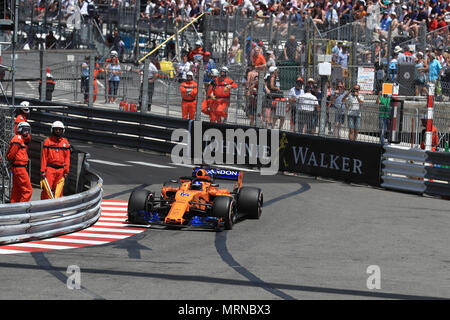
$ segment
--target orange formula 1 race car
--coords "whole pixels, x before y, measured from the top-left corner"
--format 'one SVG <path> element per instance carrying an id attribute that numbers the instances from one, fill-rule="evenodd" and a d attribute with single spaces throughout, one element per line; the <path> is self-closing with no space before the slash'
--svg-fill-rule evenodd
<path id="1" fill-rule="evenodd" d="M 213 229 L 217 231 L 230 230 L 237 221 L 244 218 L 251 219 L 259 219 L 262 211 L 263 199 L 262 189 L 251 187 L 242 187 L 243 172 L 241 171 L 198 167 L 193 169 L 192 177 L 181 177 L 177 180 L 172 180 L 164 184 L 159 197 L 149 190 L 134 190 L 130 196 L 128 204 L 128 222 L 134 224 L 159 225 L 177 227 L 199 227 Z M 236 180 L 233 191 L 221 188 L 215 181 L 217 179 Z"/>

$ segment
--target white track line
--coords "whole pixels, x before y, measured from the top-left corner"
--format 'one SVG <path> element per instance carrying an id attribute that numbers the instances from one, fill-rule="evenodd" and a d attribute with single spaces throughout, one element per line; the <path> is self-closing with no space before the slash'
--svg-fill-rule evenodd
<path id="1" fill-rule="evenodd" d="M 172 166 L 162 165 L 158 164 L 145 162 L 137 161 L 127 161 L 127 162 L 135 164 L 147 166 L 159 168 L 175 168 Z"/>
<path id="2" fill-rule="evenodd" d="M 92 162 L 102 164 L 114 166 L 131 166 L 127 164 L 113 162 L 101 160 L 95 159 L 89 159 L 88 162 Z"/>

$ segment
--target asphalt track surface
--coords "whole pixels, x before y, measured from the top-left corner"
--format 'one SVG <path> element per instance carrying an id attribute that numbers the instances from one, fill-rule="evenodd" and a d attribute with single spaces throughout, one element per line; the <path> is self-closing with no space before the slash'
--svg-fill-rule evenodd
<path id="1" fill-rule="evenodd" d="M 245 172 L 244 184 L 262 188 L 264 193 L 264 209 L 260 220 L 246 220 L 235 225 L 233 230 L 221 232 L 181 230 L 151 228 L 134 236 L 103 245 L 53 251 L 0 255 L 0 299 L 19 300 L 27 299 L 74 300 L 112 299 L 205 300 L 215 299 L 250 300 L 355 299 L 423 299 L 450 298 L 450 262 L 448 254 L 449 234 L 449 201 L 306 177 L 278 175 L 274 176 L 261 176 L 257 173 Z M 77 147 L 91 154 L 91 168 L 104 179 L 104 199 L 127 200 L 132 190 L 138 188 L 158 190 L 163 182 L 175 177 L 190 174 L 191 169 L 170 164 L 170 158 L 159 155 L 98 145 L 71 142 Z M 68 266 L 79 266 L 81 273 L 80 289 L 68 289 Z M 374 265 L 379 267 L 381 289 L 369 289 L 367 285 L 369 277 L 368 268 Z M 171 167 L 154 167 L 155 164 Z"/>

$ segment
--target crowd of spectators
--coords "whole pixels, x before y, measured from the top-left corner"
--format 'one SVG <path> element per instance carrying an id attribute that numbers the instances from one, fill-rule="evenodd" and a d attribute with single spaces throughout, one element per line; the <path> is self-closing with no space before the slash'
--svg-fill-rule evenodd
<path id="1" fill-rule="evenodd" d="M 415 63 L 414 86 L 415 95 L 427 95 L 426 83 L 436 83 L 438 95 L 450 95 L 450 51 L 446 46 L 450 38 L 446 26 L 450 16 L 450 6 L 446 0 L 292 0 L 151 0 L 141 2 L 139 17 L 143 20 L 156 21 L 162 18 L 168 18 L 175 23 L 184 24 L 202 13 L 213 15 L 237 15 L 254 18 L 251 24 L 255 27 L 266 26 L 271 17 L 274 30 L 286 39 L 281 54 L 275 55 L 275 47 L 248 36 L 243 44 L 236 36 L 227 50 L 227 61 L 223 63 L 230 65 L 246 63 L 247 72 L 243 83 L 246 99 L 246 112 L 250 125 L 254 125 L 260 115 L 263 127 L 282 128 L 285 122 L 290 120 L 292 126 L 295 130 L 306 133 L 315 133 L 319 120 L 320 107 L 323 94 L 327 95 L 327 108 L 336 107 L 336 119 L 327 119 L 327 123 L 334 123 L 337 130 L 344 125 L 342 108 L 346 108 L 350 139 L 357 139 L 361 115 L 359 109 L 364 97 L 358 93 L 360 88 L 347 82 L 350 54 L 345 42 L 336 41 L 331 44 L 332 62 L 342 68 L 341 80 L 330 84 L 328 93 L 322 93 L 314 79 L 303 79 L 301 74 L 292 85 L 289 95 L 283 94 L 280 89 L 278 64 L 280 60 L 300 62 L 305 61 L 305 45 L 288 33 L 288 24 L 300 27 L 310 18 L 319 31 L 324 32 L 346 24 L 356 22 L 372 31 L 373 61 L 377 71 L 375 79 L 375 94 L 379 92 L 382 82 L 386 80 L 397 81 L 399 64 L 407 62 Z M 35 15 L 41 15 L 47 7 L 47 17 L 55 17 L 58 11 L 66 18 L 73 14 L 74 8 L 79 7 L 83 19 L 95 18 L 101 21 L 102 17 L 95 14 L 98 8 L 105 7 L 111 10 L 136 7 L 136 0 L 36 0 Z M 192 51 L 181 54 L 181 61 L 175 61 L 175 73 L 180 82 L 186 79 L 186 72 L 198 70 L 198 60 L 193 59 Z M 211 71 L 220 67 L 212 57 L 211 52 L 204 51 L 201 55 L 205 69 L 204 82 L 209 83 Z M 256 114 L 259 75 L 264 75 L 264 101 L 261 115 Z M 427 29 L 427 48 L 422 51 L 417 50 L 419 41 L 420 29 L 423 23 Z M 122 55 L 123 43 L 120 47 L 120 37 L 116 34 L 108 38 L 108 42 Z M 164 56 L 175 58 L 174 41 L 167 43 Z M 393 45 L 388 55 L 389 36 L 395 39 L 400 37 L 406 45 Z M 388 64 L 388 69 L 382 66 L 383 58 Z"/>

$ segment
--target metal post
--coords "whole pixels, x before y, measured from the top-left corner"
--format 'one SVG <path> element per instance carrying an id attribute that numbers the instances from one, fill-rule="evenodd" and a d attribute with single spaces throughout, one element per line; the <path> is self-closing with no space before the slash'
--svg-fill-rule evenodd
<path id="1" fill-rule="evenodd" d="M 134 35 L 135 37 L 135 46 L 136 44 L 134 55 L 134 59 L 136 62 L 140 54 L 140 37 L 139 22 L 140 16 L 141 0 L 136 0 L 135 13 L 135 23 L 134 21 L 135 31 Z"/>
<path id="2" fill-rule="evenodd" d="M 421 21 L 419 29 L 419 33 L 418 38 L 419 36 L 420 50 L 423 52 L 425 52 L 427 40 L 427 29 L 425 21 Z"/>
<path id="3" fill-rule="evenodd" d="M 257 72 L 259 73 L 258 78 L 258 83 L 257 100 L 256 121 L 255 120 L 256 126 L 257 127 L 261 128 L 262 124 L 262 109 L 263 103 L 265 96 L 263 89 L 264 87 L 264 74 L 265 72 L 261 70 L 261 71 Z"/>
<path id="4" fill-rule="evenodd" d="M 46 55 L 44 50 L 41 49 L 40 51 L 41 71 L 41 84 L 40 97 L 40 101 L 45 101 L 46 99 L 46 84 L 47 76 L 46 78 L 47 68 Z"/>
<path id="5" fill-rule="evenodd" d="M 389 27 L 388 34 L 387 49 L 387 53 L 388 65 L 389 63 L 391 58 L 392 52 L 392 48 L 391 44 L 392 40 L 392 29 L 390 24 Z"/>
<path id="6" fill-rule="evenodd" d="M 141 113 L 148 112 L 148 84 L 149 64 L 148 60 L 147 58 L 144 62 L 142 78 L 141 95 Z"/>
<path id="7" fill-rule="evenodd" d="M 204 84 L 204 73 L 203 60 L 200 60 L 199 68 L 198 81 L 198 85 L 197 102 L 196 109 L 195 120 L 200 121 L 201 121 L 201 112 L 203 100 Z"/>
<path id="8" fill-rule="evenodd" d="M 18 21 L 18 16 L 19 0 L 15 0 L 14 3 L 14 30 L 12 46 L 12 55 L 13 53 L 12 62 L 12 106 L 15 107 L 15 89 L 16 67 L 16 54 L 17 38 L 19 19 Z"/>
<path id="9" fill-rule="evenodd" d="M 166 116 L 169 116 L 169 108 L 170 110 L 169 103 L 169 95 L 171 91 L 170 88 L 171 90 L 171 84 L 170 77 L 167 83 L 166 90 L 167 90 L 166 93 L 165 101 L 166 107 Z"/>
<path id="10" fill-rule="evenodd" d="M 305 47 L 306 45 L 305 54 L 305 64 L 306 74 L 306 78 L 309 78 L 310 76 L 310 67 L 309 69 L 310 56 L 311 52 L 310 51 L 310 22 L 308 19 L 305 24 L 306 42 Z"/>
<path id="11" fill-rule="evenodd" d="M 434 104 L 435 84 L 430 82 L 428 85 L 428 89 L 427 110 L 427 123 L 426 127 L 425 144 L 425 150 L 427 151 L 431 151 L 432 149 L 432 130 L 433 124 Z"/>
<path id="12" fill-rule="evenodd" d="M 321 99 L 320 116 L 319 135 L 321 136 L 325 135 L 326 117 L 326 111 L 328 83 L 328 77 L 326 76 L 321 76 L 321 89 L 322 95 Z"/>
<path id="13" fill-rule="evenodd" d="M 178 24 L 176 24 L 175 27 L 175 42 L 176 58 L 178 62 L 181 62 L 181 53 L 179 43 L 178 26 Z"/>
<path id="14" fill-rule="evenodd" d="M 94 80 L 95 60 L 95 54 L 94 52 L 90 52 L 89 57 L 89 71 L 88 90 L 88 107 L 93 107 L 93 98 Z"/>

